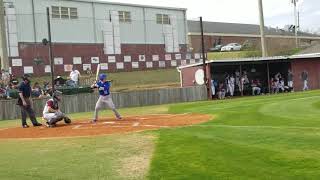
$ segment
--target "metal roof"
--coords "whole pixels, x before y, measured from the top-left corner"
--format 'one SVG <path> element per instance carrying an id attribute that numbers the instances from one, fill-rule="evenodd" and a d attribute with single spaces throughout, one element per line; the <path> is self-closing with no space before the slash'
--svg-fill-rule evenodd
<path id="1" fill-rule="evenodd" d="M 232 59 L 213 60 L 208 60 L 207 59 L 206 64 L 215 63 L 221 63 L 240 62 L 255 62 L 268 61 L 287 60 L 301 59 L 316 58 L 320 58 L 320 53 L 315 53 L 311 54 L 301 54 L 289 56 L 282 56 L 264 57 L 256 57 L 250 58 Z M 186 68 L 199 66 L 204 64 L 201 62 L 202 63 L 198 63 L 181 66 L 177 67 L 178 70 L 184 69 Z"/>
<path id="2" fill-rule="evenodd" d="M 124 6 L 141 7 L 150 8 L 159 9 L 176 10 L 184 11 L 188 10 L 186 8 L 170 7 L 159 6 L 145 5 L 135 4 L 125 3 L 113 2 L 101 0 L 64 0 L 67 1 L 84 2 L 91 3 L 105 4 L 116 5 Z"/>
<path id="3" fill-rule="evenodd" d="M 204 33 L 210 33 L 233 34 L 237 34 L 260 35 L 260 26 L 255 24 L 246 24 L 232 23 L 216 22 L 212 22 L 204 21 L 203 24 L 204 29 Z M 288 32 L 280 29 L 265 27 L 265 34 L 268 35 L 275 35 L 290 36 L 294 36 L 294 33 Z M 201 32 L 200 30 L 200 26 L 199 21 L 194 21 L 188 20 L 188 25 L 189 33 L 194 33 L 196 34 Z M 319 37 L 319 36 L 312 34 L 299 32 L 299 35 L 302 36 Z"/>

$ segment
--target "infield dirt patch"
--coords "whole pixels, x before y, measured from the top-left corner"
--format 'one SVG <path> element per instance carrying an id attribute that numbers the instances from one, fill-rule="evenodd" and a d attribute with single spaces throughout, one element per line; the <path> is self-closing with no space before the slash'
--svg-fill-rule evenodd
<path id="1" fill-rule="evenodd" d="M 48 128 L 44 126 L 40 127 L 32 127 L 24 129 L 20 127 L 12 128 L 0 129 L 0 139 L 17 138 L 46 138 L 63 137 L 92 136 L 109 134 L 120 133 L 134 132 L 139 131 L 173 127 L 186 126 L 203 123 L 209 121 L 212 117 L 208 115 L 190 114 L 158 114 L 160 115 L 137 116 L 133 116 L 125 117 L 121 120 L 116 120 L 113 118 L 101 118 L 96 124 L 92 124 L 88 119 L 79 120 L 69 125 L 67 125 L 61 122 L 54 128 Z"/>

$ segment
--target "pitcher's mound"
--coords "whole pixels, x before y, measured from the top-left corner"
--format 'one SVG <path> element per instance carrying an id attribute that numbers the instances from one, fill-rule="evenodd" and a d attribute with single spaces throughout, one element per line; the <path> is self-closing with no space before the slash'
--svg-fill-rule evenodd
<path id="1" fill-rule="evenodd" d="M 122 120 L 116 120 L 113 118 L 100 118 L 96 124 L 92 124 L 88 119 L 79 120 L 69 125 L 65 125 L 62 121 L 54 128 L 48 128 L 44 126 L 40 127 L 32 127 L 24 129 L 20 127 L 14 128 L 0 129 L 0 138 L 46 138 L 65 137 L 88 136 L 92 136 L 108 134 L 120 133 L 133 132 L 145 130 L 164 128 L 183 126 L 186 126 L 206 122 L 210 120 L 211 116 L 207 115 L 191 114 L 158 114 L 160 115 L 137 116 L 124 117 Z"/>

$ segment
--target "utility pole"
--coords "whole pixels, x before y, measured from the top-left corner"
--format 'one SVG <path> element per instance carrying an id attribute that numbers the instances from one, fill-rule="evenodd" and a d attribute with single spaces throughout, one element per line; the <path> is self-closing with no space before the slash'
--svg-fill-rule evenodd
<path id="1" fill-rule="evenodd" d="M 206 86 L 207 92 L 208 99 L 210 97 L 209 92 L 210 94 L 209 84 L 207 76 L 206 60 L 205 45 L 204 38 L 203 21 L 202 17 L 200 17 L 200 21 L 201 35 L 202 56 L 203 62 L 204 79 L 204 82 Z"/>
<path id="2" fill-rule="evenodd" d="M 262 56 L 265 57 L 267 56 L 266 44 L 265 40 L 264 25 L 264 20 L 263 5 L 262 0 L 258 0 L 259 8 L 260 25 L 260 27 L 261 40 Z"/>
<path id="3" fill-rule="evenodd" d="M 297 4 L 298 0 L 292 0 L 292 2 L 294 6 L 294 13 L 295 29 L 295 36 L 296 48 L 299 48 L 298 35 L 298 19 L 297 8 Z"/>
<path id="4" fill-rule="evenodd" d="M 52 88 L 52 92 L 56 91 L 55 90 L 54 77 L 54 67 L 53 56 L 52 45 L 51 28 L 50 13 L 50 9 L 51 8 L 47 7 L 47 17 L 48 33 L 48 37 L 49 53 L 49 60 L 51 68 L 51 78 Z"/>
<path id="5" fill-rule="evenodd" d="M 7 39 L 6 35 L 5 20 L 5 11 L 4 4 L 3 0 L 0 0 L 0 51 L 1 65 L 1 69 L 8 70 L 9 70 L 9 61 L 7 47 Z"/>

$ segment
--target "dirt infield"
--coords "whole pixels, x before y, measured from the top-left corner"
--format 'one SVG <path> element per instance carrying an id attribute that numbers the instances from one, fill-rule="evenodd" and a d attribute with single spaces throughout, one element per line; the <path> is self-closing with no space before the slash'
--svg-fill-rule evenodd
<path id="1" fill-rule="evenodd" d="M 211 116 L 207 115 L 191 114 L 176 114 L 178 115 L 170 114 L 158 114 L 160 115 L 137 116 L 124 117 L 122 120 L 115 120 L 114 118 L 110 118 L 100 119 L 96 124 L 92 124 L 89 120 L 81 120 L 74 122 L 70 125 L 66 125 L 61 121 L 56 128 L 48 128 L 44 126 L 40 127 L 32 127 L 25 129 L 20 127 L 0 129 L 0 139 L 17 138 L 44 138 L 67 137 L 92 136 L 110 134 L 119 133 L 134 132 L 139 131 L 156 129 L 173 127 L 186 126 L 206 122 L 210 120 Z"/>

